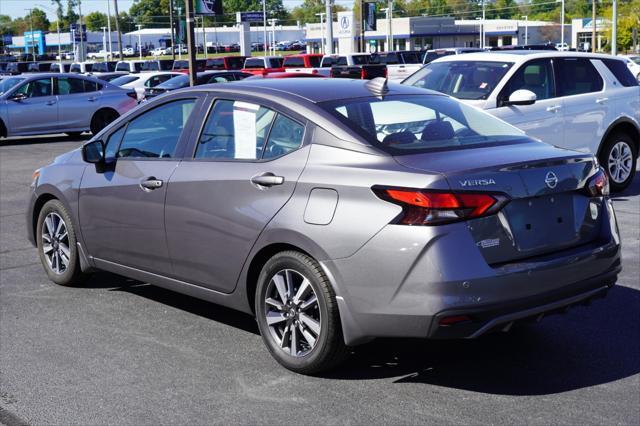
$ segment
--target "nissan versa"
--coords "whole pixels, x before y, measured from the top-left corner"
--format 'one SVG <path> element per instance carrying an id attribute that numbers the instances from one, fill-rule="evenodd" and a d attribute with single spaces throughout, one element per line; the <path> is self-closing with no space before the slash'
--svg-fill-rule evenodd
<path id="1" fill-rule="evenodd" d="M 444 95 L 409 86 L 387 84 L 385 80 L 330 80 L 317 78 L 261 80 L 193 87 L 159 97 L 119 118 L 81 148 L 63 155 L 34 173 L 27 219 L 28 232 L 50 280 L 62 285 L 77 285 L 93 270 L 105 270 L 187 294 L 255 315 L 267 349 L 286 368 L 309 375 L 331 368 L 346 357 L 348 347 L 379 337 L 474 338 L 492 331 L 509 329 L 516 322 L 539 318 L 603 295 L 615 282 L 620 269 L 620 241 L 605 174 L 592 155 L 558 148 L 530 139 L 519 130 L 483 112 Z"/>

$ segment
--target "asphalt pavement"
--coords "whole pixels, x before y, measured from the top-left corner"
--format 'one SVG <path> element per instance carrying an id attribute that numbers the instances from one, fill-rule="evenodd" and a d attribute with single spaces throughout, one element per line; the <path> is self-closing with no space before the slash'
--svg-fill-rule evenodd
<path id="1" fill-rule="evenodd" d="M 83 288 L 65 288 L 48 281 L 34 249 L 26 239 L 24 217 L 31 173 L 61 153 L 79 146 L 82 140 L 61 136 L 0 140 L 0 424 L 34 424 L 388 424 L 640 424 L 640 174 L 625 193 L 615 195 L 615 206 L 623 239 L 623 270 L 618 282 L 605 299 L 595 301 L 591 306 L 572 309 L 568 314 L 549 317 L 537 324 L 469 341 L 378 340 L 357 348 L 345 366 L 321 377 L 306 377 L 284 370 L 269 355 L 250 316 L 163 289 L 104 273 L 95 275 Z"/>

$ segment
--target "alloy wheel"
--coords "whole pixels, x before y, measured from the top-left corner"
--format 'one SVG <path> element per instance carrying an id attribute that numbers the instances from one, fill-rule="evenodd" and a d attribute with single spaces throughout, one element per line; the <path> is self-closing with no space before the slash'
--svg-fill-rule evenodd
<path id="1" fill-rule="evenodd" d="M 294 357 L 301 357 L 307 355 L 315 346 L 321 332 L 321 319 L 317 296 L 309 280 L 303 274 L 291 269 L 285 269 L 276 273 L 271 279 L 268 285 L 264 300 L 266 321 L 271 335 L 281 350 Z"/>
<path id="2" fill-rule="evenodd" d="M 623 183 L 628 179 L 632 171 L 633 161 L 633 155 L 632 150 L 626 141 L 619 141 L 614 144 L 609 154 L 608 163 L 609 176 L 610 175 L 612 180 L 617 183 Z"/>
<path id="3" fill-rule="evenodd" d="M 61 275 L 68 269 L 70 261 L 70 256 L 69 237 L 66 224 L 60 215 L 52 211 L 45 217 L 42 229 L 42 249 L 47 263 L 50 269 L 56 274 Z"/>

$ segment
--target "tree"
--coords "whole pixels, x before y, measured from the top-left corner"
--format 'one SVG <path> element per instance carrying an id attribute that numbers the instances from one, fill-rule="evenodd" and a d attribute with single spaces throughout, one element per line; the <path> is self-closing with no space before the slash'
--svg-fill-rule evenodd
<path id="1" fill-rule="evenodd" d="M 96 11 L 88 14 L 84 17 L 84 22 L 86 25 L 88 31 L 101 31 L 103 27 L 108 27 L 108 19 L 107 15 L 101 12 Z"/>
<path id="2" fill-rule="evenodd" d="M 616 42 L 617 42 L 617 50 L 624 51 L 631 49 L 633 44 L 632 33 L 634 27 L 640 31 L 640 0 L 628 0 L 618 2 L 618 22 Z M 609 6 L 602 11 L 602 16 L 608 19 L 612 19 L 612 6 Z M 607 39 L 611 41 L 612 35 L 611 28 L 608 28 L 607 33 Z"/>
<path id="3" fill-rule="evenodd" d="M 224 13 L 227 14 L 245 11 L 262 11 L 262 0 L 223 0 L 223 5 Z M 266 0 L 267 17 L 282 20 L 286 20 L 290 19 L 290 15 L 284 6 L 282 0 Z"/>
<path id="4" fill-rule="evenodd" d="M 24 19 L 27 23 L 30 29 L 33 23 L 33 30 L 47 31 L 49 29 L 50 23 L 45 12 L 42 10 L 37 8 L 33 8 L 30 13 L 25 16 Z"/>
<path id="5" fill-rule="evenodd" d="M 325 4 L 324 0 L 304 0 L 302 5 L 295 7 L 291 12 L 291 19 L 298 21 L 303 25 L 307 23 L 319 22 L 319 18 L 316 14 L 325 12 Z M 334 13 L 346 10 L 345 8 L 339 5 L 334 5 L 333 9 Z"/>

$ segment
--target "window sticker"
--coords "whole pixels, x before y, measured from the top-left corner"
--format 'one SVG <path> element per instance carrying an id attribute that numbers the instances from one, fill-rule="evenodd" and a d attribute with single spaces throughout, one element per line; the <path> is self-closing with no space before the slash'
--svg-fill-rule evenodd
<path id="1" fill-rule="evenodd" d="M 259 109 L 259 105 L 239 101 L 235 101 L 233 107 L 233 119 L 235 134 L 235 149 L 234 158 L 239 159 L 257 159 L 256 142 L 256 113 Z"/>

